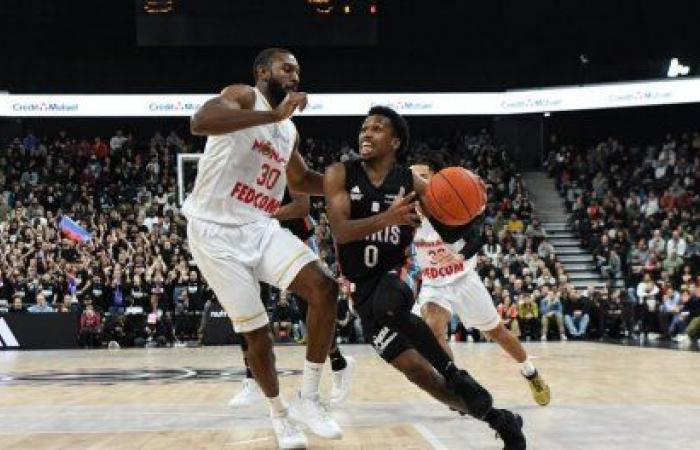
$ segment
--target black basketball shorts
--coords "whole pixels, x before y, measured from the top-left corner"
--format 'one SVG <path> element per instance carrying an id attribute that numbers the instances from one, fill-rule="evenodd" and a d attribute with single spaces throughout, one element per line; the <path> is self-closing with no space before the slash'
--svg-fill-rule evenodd
<path id="1" fill-rule="evenodd" d="M 391 325 L 393 319 L 411 311 L 414 301 L 414 295 L 411 289 L 398 275 L 394 270 L 381 276 L 380 278 L 368 292 L 362 292 L 362 286 L 358 286 L 357 292 L 362 294 L 353 305 L 361 320 L 364 335 L 380 356 L 389 363 L 403 352 L 413 347 L 400 332 Z"/>

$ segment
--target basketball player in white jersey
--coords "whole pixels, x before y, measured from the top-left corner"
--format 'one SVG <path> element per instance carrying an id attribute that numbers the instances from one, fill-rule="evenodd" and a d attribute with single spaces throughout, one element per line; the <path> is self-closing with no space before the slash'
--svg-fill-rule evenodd
<path id="1" fill-rule="evenodd" d="M 315 223 L 310 214 L 310 195 L 287 190 L 280 208 L 274 216 L 280 223 L 282 227 L 287 229 L 304 242 L 317 254 L 319 254 L 319 245 L 314 232 Z M 352 357 L 343 355 L 335 341 L 333 341 L 329 352 L 332 374 L 332 384 L 330 396 L 330 406 L 337 406 L 348 397 L 351 387 L 355 363 Z M 234 408 L 247 407 L 264 401 L 264 395 L 255 380 L 249 366 L 247 355 L 248 349 L 247 344 L 244 339 L 241 343 L 246 371 L 246 377 L 242 382 L 240 391 L 229 401 L 228 405 Z M 297 301 L 302 323 L 306 324 L 307 310 L 306 303 L 302 301 Z"/>
<path id="2" fill-rule="evenodd" d="M 514 359 L 520 364 L 522 374 L 528 382 L 535 401 L 540 405 L 545 406 L 550 402 L 550 390 L 528 357 L 520 341 L 506 329 L 495 308 L 491 297 L 476 270 L 476 254 L 480 247 L 480 228 L 481 220 L 475 219 L 469 231 L 473 238 L 462 238 L 453 244 L 448 244 L 442 240 L 450 233 L 450 228 L 423 217 L 414 237 L 414 248 L 422 276 L 421 289 L 415 306 L 447 352 L 453 357 L 451 349 L 445 339 L 448 325 L 454 311 L 458 316 L 466 328 L 473 327 L 479 329 L 490 339 L 496 342 Z M 431 168 L 428 164 L 419 164 L 411 167 L 414 173 L 427 181 L 438 167 Z M 438 234 L 432 223 L 440 229 Z"/>
<path id="3" fill-rule="evenodd" d="M 279 209 L 285 188 L 314 195 L 323 195 L 323 175 L 308 169 L 298 151 L 299 136 L 290 118 L 297 109 L 303 110 L 308 102 L 306 94 L 298 91 L 300 66 L 293 54 L 287 50 L 272 48 L 261 51 L 254 63 L 255 87 L 237 84 L 228 86 L 216 97 L 206 102 L 191 118 L 192 134 L 208 136 L 204 152 L 200 159 L 194 188 L 184 203 L 183 211 L 188 219 L 188 240 L 194 260 L 233 322 L 235 331 L 243 335 L 248 345 L 247 358 L 254 377 L 268 400 L 273 427 L 280 448 L 299 448 L 308 445 L 305 435 L 290 418 L 288 406 L 280 395 L 267 313 L 260 299 L 259 282 L 263 281 L 280 289 L 289 289 L 307 301 L 309 322 L 307 350 L 299 399 L 294 405 L 295 415 L 314 433 L 326 438 L 340 439 L 342 431 L 320 402 L 319 387 L 322 369 L 334 334 L 338 287 L 334 279 L 322 267 L 313 251 L 272 217 Z"/>

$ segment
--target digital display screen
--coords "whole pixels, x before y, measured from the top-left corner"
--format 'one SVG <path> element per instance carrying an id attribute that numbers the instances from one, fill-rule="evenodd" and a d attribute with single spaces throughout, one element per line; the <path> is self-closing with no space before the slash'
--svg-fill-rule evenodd
<path id="1" fill-rule="evenodd" d="M 349 0 L 343 1 L 321 0 L 136 0 L 136 28 L 138 45 L 143 46 L 312 46 L 322 47 L 349 46 L 363 47 L 377 45 L 379 8 L 377 1 L 365 0 Z"/>

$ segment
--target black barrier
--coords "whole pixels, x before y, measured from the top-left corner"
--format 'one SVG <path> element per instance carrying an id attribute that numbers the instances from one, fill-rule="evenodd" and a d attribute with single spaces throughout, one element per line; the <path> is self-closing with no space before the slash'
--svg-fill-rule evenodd
<path id="1" fill-rule="evenodd" d="M 230 345 L 238 343 L 238 338 L 233 329 L 232 324 L 226 312 L 222 310 L 214 311 L 209 310 L 202 338 L 202 345 Z"/>
<path id="2" fill-rule="evenodd" d="M 57 349 L 78 348 L 79 315 L 74 313 L 25 313 L 23 314 L 6 314 L 0 315 L 0 349 L 5 350 L 22 349 Z M 222 310 L 210 310 L 203 333 L 202 340 L 202 345 L 231 345 L 236 344 L 240 341 L 233 329 L 231 322 L 226 312 Z M 197 326 L 202 314 L 188 312 L 184 316 L 193 321 L 192 325 Z M 138 317 L 145 326 L 146 315 L 129 315 L 130 318 Z"/>
<path id="3" fill-rule="evenodd" d="M 72 313 L 41 313 L 33 314 L 27 313 L 25 314 L 8 314 L 0 315 L 0 349 L 4 350 L 21 349 L 62 349 L 78 347 L 78 327 L 79 315 Z"/>

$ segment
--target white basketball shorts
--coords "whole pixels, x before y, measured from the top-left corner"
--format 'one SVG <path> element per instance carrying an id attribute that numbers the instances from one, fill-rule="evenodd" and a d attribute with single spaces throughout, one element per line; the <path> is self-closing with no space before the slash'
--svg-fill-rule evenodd
<path id="1" fill-rule="evenodd" d="M 190 219 L 187 226 L 189 247 L 195 262 L 231 319 L 236 332 L 243 333 L 259 329 L 269 323 L 268 315 L 260 298 L 259 282 L 264 282 L 283 290 L 289 286 L 303 267 L 318 259 L 311 249 L 289 231 L 282 228 L 276 219 L 265 218 L 249 224 L 237 226 L 226 226 L 196 219 Z"/>
<path id="2" fill-rule="evenodd" d="M 491 296 L 476 271 L 470 271 L 465 275 L 444 286 L 422 285 L 416 304 L 420 308 L 427 303 L 433 303 L 457 315 L 466 328 L 476 328 L 483 331 L 490 331 L 497 327 L 500 322 L 500 318 L 494 305 Z"/>

